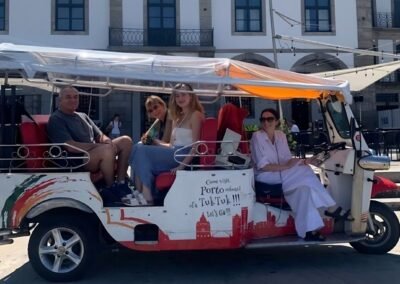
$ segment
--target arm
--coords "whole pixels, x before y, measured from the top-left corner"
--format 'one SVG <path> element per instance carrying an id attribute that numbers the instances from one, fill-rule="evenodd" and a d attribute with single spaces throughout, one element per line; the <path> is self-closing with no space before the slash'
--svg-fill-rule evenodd
<path id="1" fill-rule="evenodd" d="M 52 143 L 56 143 L 60 144 L 62 143 L 66 143 L 79 148 L 86 151 L 90 151 L 97 146 L 93 143 L 84 143 L 78 142 L 74 140 L 67 125 L 65 121 L 58 116 L 52 115 L 47 126 L 48 135 Z M 65 147 L 68 152 L 75 153 L 80 153 L 80 151 L 70 147 Z"/>
<path id="2" fill-rule="evenodd" d="M 277 163 L 272 163 L 269 157 L 276 153 L 271 153 L 270 148 L 262 135 L 256 132 L 251 140 L 251 146 L 252 158 L 254 162 L 257 169 L 263 171 L 268 171 L 273 172 L 285 170 L 291 168 L 296 163 L 290 159 L 287 161 L 285 158 L 285 162 Z M 281 148 L 285 148 L 282 145 Z M 285 157 L 287 155 L 284 153 Z"/>
<path id="3" fill-rule="evenodd" d="M 158 139 L 153 139 L 153 144 L 156 145 L 167 147 L 172 147 L 172 136 L 170 133 L 170 137 L 169 142 L 166 142 L 162 140 Z M 172 128 L 173 130 L 176 126 L 176 122 L 174 121 L 172 121 L 172 124 L 170 132 L 172 132 Z"/>
<path id="4" fill-rule="evenodd" d="M 141 139 L 140 139 L 143 144 L 148 145 L 154 144 L 155 137 L 153 137 L 150 135 L 153 129 L 155 129 L 155 127 L 157 127 L 160 122 L 159 119 L 156 119 L 149 128 L 142 136 Z"/>

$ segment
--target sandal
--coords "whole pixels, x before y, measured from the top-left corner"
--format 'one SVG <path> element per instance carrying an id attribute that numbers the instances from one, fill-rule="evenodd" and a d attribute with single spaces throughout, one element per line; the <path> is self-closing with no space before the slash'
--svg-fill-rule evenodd
<path id="1" fill-rule="evenodd" d="M 305 233 L 307 234 L 306 235 L 304 239 L 306 241 L 318 241 L 322 242 L 326 240 L 326 239 L 320 232 L 314 231 L 309 231 Z"/>
<path id="2" fill-rule="evenodd" d="M 336 220 L 340 220 L 351 221 L 354 219 L 348 216 L 350 216 L 350 209 L 346 211 L 343 215 L 341 214 L 342 210 L 342 207 L 339 206 L 334 212 L 330 212 L 326 210 L 324 213 L 326 217 L 327 216 L 330 217 Z"/>
<path id="3" fill-rule="evenodd" d="M 342 215 L 340 214 L 342 210 L 342 207 L 338 206 L 340 207 L 337 207 L 335 211 L 331 212 L 330 212 L 326 210 L 324 213 L 325 215 L 334 219 L 341 219 L 342 217 Z"/>

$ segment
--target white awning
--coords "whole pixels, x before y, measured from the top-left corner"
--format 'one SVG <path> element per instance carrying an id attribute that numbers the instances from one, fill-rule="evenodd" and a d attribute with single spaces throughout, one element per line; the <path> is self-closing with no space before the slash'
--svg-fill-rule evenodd
<path id="1" fill-rule="evenodd" d="M 70 85 L 107 90 L 107 94 L 115 90 L 126 90 L 136 92 L 171 93 L 173 85 L 179 82 L 192 84 L 197 95 L 208 96 L 233 95 L 246 96 L 253 96 L 266 99 L 279 100 L 302 98 L 303 99 L 319 99 L 335 95 L 349 103 L 352 101 L 347 81 L 328 79 L 247 63 L 224 58 L 206 58 L 171 56 L 73 49 L 31 46 L 25 46 L 2 43 L 0 47 L 0 74 L 16 74 L 31 84 L 43 84 L 42 86 L 52 86 L 59 87 Z"/>
<path id="2" fill-rule="evenodd" d="M 399 69 L 400 69 L 400 61 L 391 61 L 391 62 L 374 65 L 363 66 L 355 68 L 338 70 L 318 73 L 311 74 L 325 78 L 348 81 L 350 84 L 350 91 L 360 91 L 366 88 L 382 78 Z"/>

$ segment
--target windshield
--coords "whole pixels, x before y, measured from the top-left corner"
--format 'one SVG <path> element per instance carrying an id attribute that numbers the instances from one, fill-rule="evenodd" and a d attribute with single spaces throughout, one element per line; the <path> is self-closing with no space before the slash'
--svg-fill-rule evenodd
<path id="1" fill-rule="evenodd" d="M 342 103 L 338 101 L 334 102 L 330 101 L 327 104 L 327 109 L 330 115 L 339 135 L 343 138 L 350 138 L 350 126 L 345 109 L 343 103 Z"/>

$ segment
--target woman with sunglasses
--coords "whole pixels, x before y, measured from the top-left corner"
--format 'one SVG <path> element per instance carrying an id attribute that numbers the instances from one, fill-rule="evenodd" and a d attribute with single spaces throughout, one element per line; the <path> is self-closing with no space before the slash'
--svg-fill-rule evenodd
<path id="1" fill-rule="evenodd" d="M 149 145 L 155 145 L 154 140 L 156 139 L 169 144 L 172 130 L 172 121 L 168 112 L 167 105 L 159 96 L 151 95 L 146 99 L 145 106 L 149 119 L 154 121 L 150 127 L 141 138 L 141 141 L 134 145 L 132 149 L 130 158 L 131 172 L 131 176 L 135 183 L 135 188 L 134 195 L 137 201 L 131 200 L 126 204 L 132 205 L 147 204 L 146 200 L 142 193 L 142 183 L 135 173 L 135 167 L 137 168 L 141 162 L 136 156 L 142 156 L 141 151 L 147 151 L 146 148 Z"/>
<path id="2" fill-rule="evenodd" d="M 148 116 L 151 120 L 155 120 L 151 126 L 141 138 L 141 143 L 148 145 L 153 145 L 153 139 L 158 139 L 166 143 L 169 143 L 172 129 L 172 121 L 168 113 L 167 105 L 161 98 L 157 96 L 151 95 L 146 99 L 145 106 Z"/>
<path id="3" fill-rule="evenodd" d="M 148 205 L 152 205 L 156 192 L 154 185 L 155 176 L 161 173 L 169 170 L 174 173 L 178 170 L 184 169 L 184 164 L 189 164 L 193 157 L 189 154 L 194 154 L 195 148 L 184 148 L 180 154 L 188 154 L 185 158 L 181 159 L 182 163 L 176 162 L 174 158 L 175 151 L 194 142 L 199 140 L 202 121 L 204 120 L 204 110 L 197 97 L 193 92 L 192 87 L 188 84 L 179 83 L 174 88 L 169 101 L 169 111 L 172 121 L 172 130 L 170 142 L 166 142 L 158 138 L 154 138 L 151 145 L 143 145 L 140 151 L 136 151 L 133 159 L 131 165 L 135 170 L 135 175 L 136 181 L 140 182 L 138 189 L 142 189 L 143 195 Z"/>
<path id="4" fill-rule="evenodd" d="M 251 141 L 251 154 L 255 169 L 255 179 L 260 182 L 271 184 L 282 184 L 282 188 L 286 201 L 290 206 L 294 214 L 296 231 L 299 236 L 307 241 L 324 241 L 325 237 L 320 234 L 319 230 L 324 227 L 323 220 L 319 212 L 318 208 L 324 208 L 329 209 L 324 213 L 328 216 L 335 218 L 340 218 L 344 216 L 340 214 L 343 208 L 336 206 L 335 202 L 318 179 L 309 165 L 310 159 L 304 160 L 292 157 L 285 134 L 283 132 L 276 129 L 279 124 L 279 115 L 277 111 L 273 109 L 264 109 L 260 116 L 261 129 L 253 134 Z"/>

